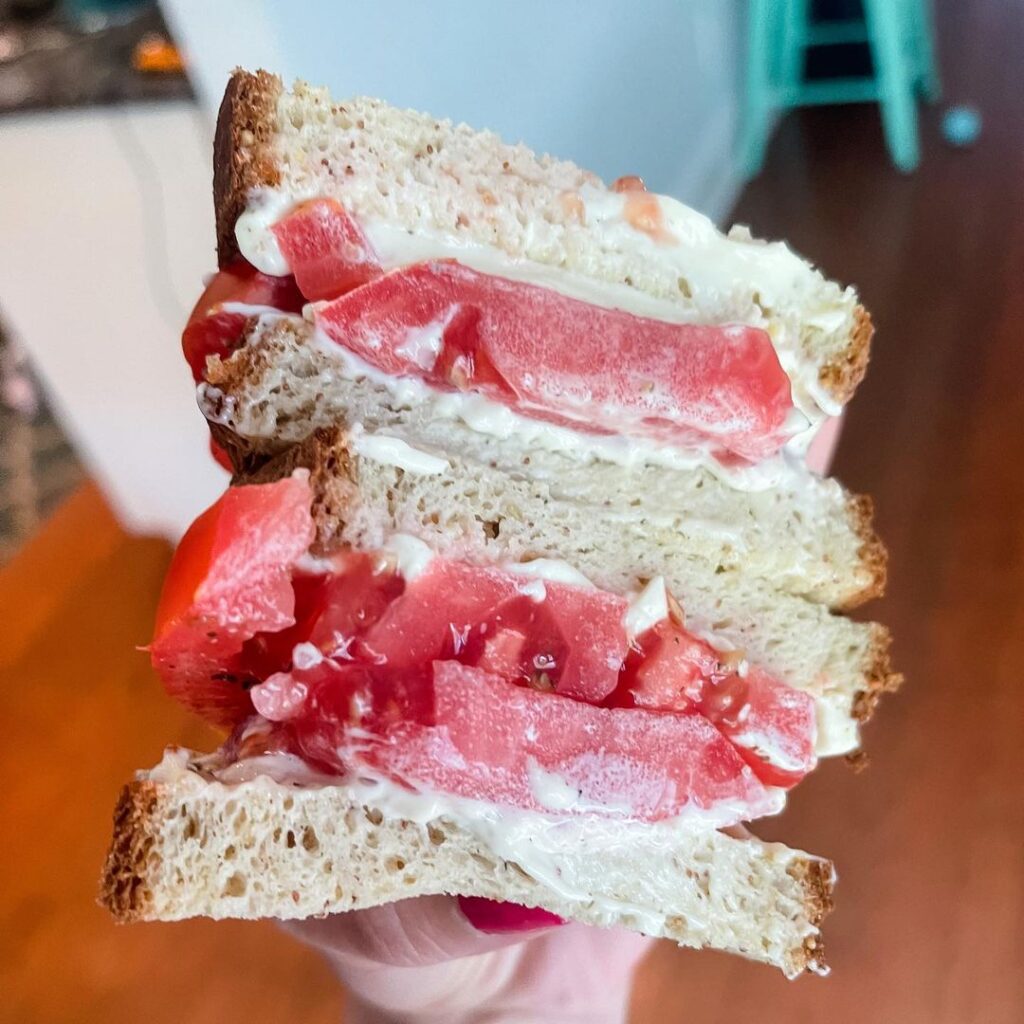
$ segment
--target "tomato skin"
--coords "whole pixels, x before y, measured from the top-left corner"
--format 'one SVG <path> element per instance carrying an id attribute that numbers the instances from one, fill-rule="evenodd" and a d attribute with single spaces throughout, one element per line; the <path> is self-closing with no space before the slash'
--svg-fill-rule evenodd
<path id="1" fill-rule="evenodd" d="M 172 559 L 158 607 L 153 638 L 149 648 L 152 663 L 168 691 L 188 706 L 217 724 L 233 724 L 252 711 L 246 687 L 254 681 L 239 658 L 245 643 L 260 632 L 282 632 L 294 623 L 295 597 L 290 576 L 293 564 L 307 551 L 315 532 L 310 510 L 311 498 L 307 478 L 299 474 L 270 484 L 232 487 L 196 521 L 184 536 Z"/>
<path id="2" fill-rule="evenodd" d="M 228 454 L 224 448 L 211 436 L 209 440 L 209 447 L 211 456 L 218 465 L 230 473 L 234 474 L 234 467 Z"/>
<path id="3" fill-rule="evenodd" d="M 179 542 L 164 581 L 155 617 L 154 638 L 155 643 L 186 619 L 199 589 L 209 572 L 218 535 L 220 519 L 224 509 L 224 496 L 196 519 Z"/>
<path id="4" fill-rule="evenodd" d="M 334 199 L 320 198 L 302 203 L 272 226 L 274 235 L 302 294 L 310 301 L 333 299 L 365 283 L 380 274 L 381 268 L 375 252 L 358 225 L 341 204 Z"/>
<path id="5" fill-rule="evenodd" d="M 300 312 L 305 302 L 292 277 L 274 277 L 261 273 L 244 260 L 237 259 L 213 276 L 192 311 L 182 337 L 182 350 L 197 382 L 203 380 L 207 359 L 212 355 L 226 357 L 237 347 L 246 323 L 252 314 L 223 308 L 225 304 L 238 303 L 250 306 L 271 308 L 284 312 Z"/>
<path id="6" fill-rule="evenodd" d="M 533 284 L 481 273 L 452 260 L 433 260 L 392 270 L 316 309 L 315 320 L 326 335 L 384 373 L 420 377 L 440 389 L 474 390 L 530 416 L 588 431 L 641 436 L 685 446 L 707 445 L 724 456 L 757 461 L 776 453 L 786 440 L 785 423 L 792 406 L 791 387 L 767 332 L 745 325 L 712 326 L 667 322 L 594 305 Z"/>

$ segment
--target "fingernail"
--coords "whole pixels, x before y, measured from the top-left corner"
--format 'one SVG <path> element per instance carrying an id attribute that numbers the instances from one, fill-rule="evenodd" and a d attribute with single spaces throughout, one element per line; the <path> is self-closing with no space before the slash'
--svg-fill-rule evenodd
<path id="1" fill-rule="evenodd" d="M 567 922 L 557 915 L 540 908 L 529 908 L 513 903 L 491 900 L 487 898 L 459 896 L 458 901 L 461 912 L 477 930 L 490 934 L 525 932 L 564 924 Z"/>

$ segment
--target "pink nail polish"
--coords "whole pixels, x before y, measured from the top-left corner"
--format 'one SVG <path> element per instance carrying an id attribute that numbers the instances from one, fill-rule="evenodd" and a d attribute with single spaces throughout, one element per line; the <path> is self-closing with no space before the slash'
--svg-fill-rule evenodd
<path id="1" fill-rule="evenodd" d="M 539 908 L 528 908 L 513 903 L 491 900 L 486 898 L 458 896 L 460 910 L 477 930 L 490 934 L 525 932 L 565 924 L 565 920 L 554 914 Z"/>

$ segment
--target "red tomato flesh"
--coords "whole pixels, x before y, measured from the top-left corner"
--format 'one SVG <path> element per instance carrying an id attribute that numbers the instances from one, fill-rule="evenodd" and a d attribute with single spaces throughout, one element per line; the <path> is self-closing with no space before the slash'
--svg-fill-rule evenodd
<path id="1" fill-rule="evenodd" d="M 667 714 L 634 709 L 598 707 L 509 683 L 478 668 L 440 660 L 427 672 L 419 669 L 390 694 L 395 706 L 381 718 L 381 700 L 387 685 L 380 675 L 345 676 L 349 687 L 324 677 L 303 718 L 290 722 L 291 734 L 304 757 L 335 771 L 363 764 L 414 787 L 536 811 L 595 812 L 655 821 L 693 809 L 711 813 L 716 824 L 723 825 L 777 811 L 777 801 L 733 747 L 711 723 L 697 713 Z M 366 739 L 368 726 L 379 739 Z"/>
<path id="2" fill-rule="evenodd" d="M 307 550 L 314 536 L 308 482 L 298 475 L 272 484 L 232 487 L 194 523 L 178 546 L 167 575 L 158 608 L 150 656 L 168 691 L 194 710 L 218 724 L 231 724 L 252 711 L 246 687 L 256 680 L 246 676 L 238 659 L 245 642 L 259 633 L 277 633 L 294 623 L 295 598 L 290 568 Z"/>
<path id="3" fill-rule="evenodd" d="M 202 380 L 208 357 L 212 355 L 226 357 L 238 346 L 246 323 L 253 312 L 230 308 L 232 304 L 290 312 L 300 312 L 305 302 L 292 277 L 273 277 L 260 272 L 240 258 L 214 276 L 193 309 L 182 337 L 182 348 L 196 381 Z"/>
<path id="4" fill-rule="evenodd" d="M 655 625 L 635 641 L 612 702 L 653 709 L 677 711 L 697 710 L 720 730 L 767 784 L 789 788 L 806 775 L 815 765 L 816 718 L 814 698 L 806 692 L 789 687 L 762 670 L 750 665 L 742 677 L 711 645 L 686 631 L 670 618 Z"/>
<path id="5" fill-rule="evenodd" d="M 709 444 L 717 451 L 756 461 L 775 453 L 787 439 L 782 427 L 792 406 L 790 386 L 767 333 L 759 328 L 670 323 L 596 306 L 535 285 L 481 273 L 450 260 L 417 263 L 382 275 L 316 310 L 316 321 L 326 335 L 384 373 L 417 376 L 442 389 L 472 389 L 526 414 L 587 429 L 645 437 L 682 445 Z"/>
<path id="6" fill-rule="evenodd" d="M 273 232 L 302 294 L 310 301 L 332 299 L 366 282 L 381 272 L 377 256 L 360 228 L 339 203 L 332 199 L 315 199 L 303 203 L 273 225 Z"/>
<path id="7" fill-rule="evenodd" d="M 408 668 L 439 659 L 454 659 L 467 664 L 503 669 L 503 677 L 553 690 L 561 694 L 597 704 L 615 689 L 628 647 L 622 620 L 627 601 L 609 593 L 545 581 L 530 581 L 522 577 L 492 569 L 435 559 L 423 574 L 414 579 L 366 636 L 363 642 L 367 657 L 378 657 L 394 668 Z"/>

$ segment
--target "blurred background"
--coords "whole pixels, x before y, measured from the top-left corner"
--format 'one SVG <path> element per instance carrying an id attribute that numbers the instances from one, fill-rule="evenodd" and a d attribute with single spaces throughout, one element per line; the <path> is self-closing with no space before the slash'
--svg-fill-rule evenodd
<path id="1" fill-rule="evenodd" d="M 155 763 L 167 741 L 202 747 L 216 738 L 164 696 L 137 645 L 145 643 L 173 540 L 227 482 L 208 450 L 177 338 L 214 258 L 210 152 L 216 106 L 232 66 L 262 67 L 330 86 L 337 96 L 363 92 L 485 127 L 591 167 L 608 180 L 631 172 L 726 223 L 747 222 L 758 236 L 783 237 L 835 279 L 856 284 L 878 327 L 871 370 L 848 415 L 834 470 L 851 489 L 875 495 L 879 529 L 891 548 L 890 596 L 869 612 L 891 625 L 907 685 L 866 731 L 867 773 L 828 761 L 760 833 L 837 859 L 839 907 L 826 926 L 833 976 L 788 983 L 761 966 L 659 945 L 636 979 L 634 1021 L 1011 1023 L 1024 1019 L 1024 583 L 1024 114 L 1024 11 L 1019 0 L 936 0 L 937 60 L 929 52 L 928 4 L 912 0 L 642 0 L 636 3 L 524 0 L 514 4 L 252 0 L 0 0 L 0 721 L 0 821 L 0 1021 L 338 1022 L 345 997 L 322 964 L 267 923 L 114 926 L 93 902 L 117 789 L 136 767 Z"/>

